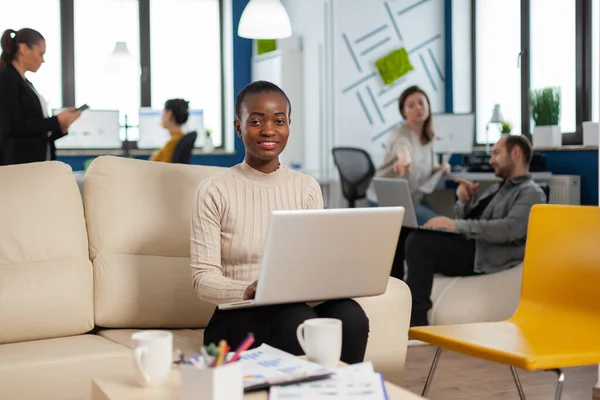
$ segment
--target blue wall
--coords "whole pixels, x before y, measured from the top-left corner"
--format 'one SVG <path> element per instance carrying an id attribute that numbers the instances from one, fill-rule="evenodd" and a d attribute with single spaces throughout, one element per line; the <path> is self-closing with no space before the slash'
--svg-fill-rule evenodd
<path id="1" fill-rule="evenodd" d="M 546 155 L 547 169 L 554 174 L 571 175 L 580 175 L 581 179 L 581 205 L 598 205 L 598 167 L 598 150 L 561 150 L 559 151 L 550 151 L 542 152 Z"/>
<path id="2" fill-rule="evenodd" d="M 233 34 L 233 75 L 234 97 L 246 85 L 251 81 L 252 40 L 241 38 L 237 35 L 237 28 L 243 11 L 249 0 L 232 0 Z M 235 154 L 227 155 L 220 154 L 206 155 L 195 155 L 190 159 L 192 164 L 219 166 L 228 167 L 240 163 L 244 157 L 244 148 L 242 140 L 235 134 Z M 83 170 L 85 161 L 92 156 L 62 156 L 58 155 L 58 160 L 69 164 L 74 171 Z M 144 156 L 135 158 L 145 159 L 149 158 Z M 233 125 L 233 120 L 229 122 Z"/>

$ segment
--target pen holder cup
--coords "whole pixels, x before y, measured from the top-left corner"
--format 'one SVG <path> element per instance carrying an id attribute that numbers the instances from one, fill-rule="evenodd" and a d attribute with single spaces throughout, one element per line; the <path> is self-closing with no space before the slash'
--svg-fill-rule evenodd
<path id="1" fill-rule="evenodd" d="M 181 400 L 242 400 L 244 395 L 243 382 L 242 364 L 238 362 L 230 363 L 222 366 L 213 368 L 199 368 L 194 366 L 184 365 L 181 366 Z"/>

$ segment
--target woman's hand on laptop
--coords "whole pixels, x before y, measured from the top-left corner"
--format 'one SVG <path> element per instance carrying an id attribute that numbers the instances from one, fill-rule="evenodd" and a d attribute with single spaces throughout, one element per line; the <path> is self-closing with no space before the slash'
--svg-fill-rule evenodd
<path id="1" fill-rule="evenodd" d="M 441 216 L 432 218 L 424 224 L 424 228 L 439 229 L 451 231 L 455 231 L 456 229 L 455 221 L 449 218 Z"/>
<path id="2" fill-rule="evenodd" d="M 245 291 L 243 296 L 243 300 L 253 300 L 255 297 L 257 285 L 257 281 L 255 281 L 255 282 L 248 286 Z"/>

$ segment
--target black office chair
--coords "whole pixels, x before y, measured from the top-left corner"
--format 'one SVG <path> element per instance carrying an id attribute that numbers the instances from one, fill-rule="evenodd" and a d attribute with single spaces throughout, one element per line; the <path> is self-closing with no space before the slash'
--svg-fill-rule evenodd
<path id="1" fill-rule="evenodd" d="M 539 187 L 543 190 L 546 196 L 546 203 L 550 203 L 550 187 L 548 183 L 538 183 Z"/>
<path id="2" fill-rule="evenodd" d="M 174 151 L 173 156 L 172 163 L 189 164 L 191 157 L 192 152 L 197 136 L 196 130 L 188 133 L 182 138 L 178 142 Z"/>
<path id="3" fill-rule="evenodd" d="M 354 208 L 356 201 L 366 197 L 366 192 L 375 173 L 375 168 L 371 159 L 368 153 L 360 148 L 342 147 L 337 147 L 332 149 L 334 162 L 339 171 L 343 195 L 347 199 L 350 208 Z"/>

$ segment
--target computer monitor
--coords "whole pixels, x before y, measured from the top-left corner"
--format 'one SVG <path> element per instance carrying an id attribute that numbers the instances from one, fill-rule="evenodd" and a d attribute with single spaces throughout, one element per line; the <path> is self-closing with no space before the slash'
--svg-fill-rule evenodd
<path id="1" fill-rule="evenodd" d="M 204 125 L 203 110 L 199 109 L 189 110 L 189 117 L 187 122 L 184 126 L 184 132 L 189 132 L 193 131 L 197 132 L 197 138 L 195 143 L 195 147 L 201 147 L 204 145 L 205 131 Z"/>
<path id="2" fill-rule="evenodd" d="M 160 126 L 160 123 L 163 110 L 157 110 L 149 108 L 141 108 L 139 112 L 139 138 L 137 144 L 138 149 L 155 149 L 163 147 L 169 138 L 169 134 L 167 130 Z M 196 146 L 201 145 L 200 138 L 205 136 L 201 134 L 204 132 L 203 114 L 203 110 L 190 110 L 188 120 L 182 127 L 184 133 L 195 131 L 198 133 L 198 138 L 196 141 Z"/>
<path id="3" fill-rule="evenodd" d="M 169 137 L 168 131 L 160 125 L 162 110 L 155 110 L 148 108 L 142 108 L 139 112 L 139 138 L 136 146 L 140 149 L 154 149 L 161 148 L 165 144 Z"/>
<path id="4" fill-rule="evenodd" d="M 81 113 L 80 117 L 75 121 L 71 125 L 68 129 L 68 134 L 55 142 L 57 149 L 122 149 L 122 142 L 119 135 L 120 131 L 119 110 L 99 110 L 89 109 Z M 58 114 L 61 110 L 53 110 L 54 115 Z"/>
<path id="5" fill-rule="evenodd" d="M 463 154 L 471 154 L 473 149 L 475 130 L 475 114 L 435 114 L 433 117 L 433 127 L 435 135 L 434 149 L 436 153 Z"/>

